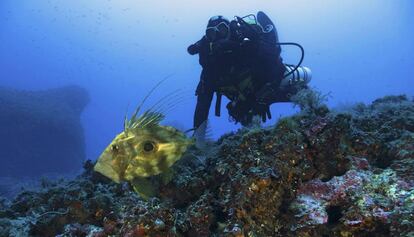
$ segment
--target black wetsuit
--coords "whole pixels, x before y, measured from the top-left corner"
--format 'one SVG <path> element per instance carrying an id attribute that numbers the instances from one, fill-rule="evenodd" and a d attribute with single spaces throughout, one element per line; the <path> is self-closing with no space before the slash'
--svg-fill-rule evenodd
<path id="1" fill-rule="evenodd" d="M 188 47 L 188 52 L 192 55 L 199 54 L 199 62 L 202 67 L 202 70 L 199 83 L 196 90 L 197 99 L 197 103 L 194 116 L 194 127 L 197 128 L 208 118 L 209 111 L 214 93 L 220 85 L 220 78 L 224 75 L 228 74 L 233 65 L 242 65 L 241 54 L 244 54 L 239 42 L 231 40 L 223 40 L 212 43 L 208 41 L 204 36 L 203 38 L 194 44 Z"/>
<path id="2" fill-rule="evenodd" d="M 283 76 L 285 69 L 280 56 L 281 51 L 279 46 L 275 46 L 274 42 L 269 42 L 263 34 L 255 34 L 251 32 L 240 36 L 211 43 L 204 37 L 194 44 L 188 47 L 188 52 L 192 55 L 199 54 L 199 62 L 202 67 L 201 77 L 196 91 L 197 99 L 197 103 L 194 116 L 194 127 L 197 128 L 208 118 L 209 111 L 214 93 L 222 85 L 220 79 L 225 75 L 230 73 L 230 70 L 251 70 L 251 74 L 254 75 L 253 80 L 255 80 L 255 90 L 258 91 L 266 84 L 273 88 L 278 88 Z M 249 96 L 249 100 L 245 106 L 260 108 L 255 106 L 256 98 L 254 94 Z M 280 98 L 272 98 L 268 102 L 269 104 Z M 253 108 L 245 108 L 246 111 Z M 249 41 L 244 39 L 249 37 Z M 262 113 L 258 110 L 257 113 Z"/>

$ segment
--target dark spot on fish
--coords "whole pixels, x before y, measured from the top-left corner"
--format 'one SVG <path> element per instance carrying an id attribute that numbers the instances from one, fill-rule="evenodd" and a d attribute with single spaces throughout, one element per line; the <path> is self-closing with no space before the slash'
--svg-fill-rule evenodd
<path id="1" fill-rule="evenodd" d="M 158 168 L 163 171 L 167 170 L 169 167 L 168 168 L 167 156 L 163 154 L 162 153 L 159 157 Z"/>
<path id="2" fill-rule="evenodd" d="M 149 163 L 148 162 L 144 162 L 143 161 L 142 166 L 147 173 L 151 174 L 155 173 L 154 167 Z"/>

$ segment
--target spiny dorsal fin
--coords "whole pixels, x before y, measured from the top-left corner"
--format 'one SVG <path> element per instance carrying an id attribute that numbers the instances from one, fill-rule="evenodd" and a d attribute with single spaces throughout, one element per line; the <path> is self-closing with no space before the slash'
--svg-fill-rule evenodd
<path id="1" fill-rule="evenodd" d="M 148 93 L 141 102 L 138 106 L 131 118 L 129 121 L 126 113 L 124 120 L 124 132 L 127 133 L 129 129 L 136 128 L 142 128 L 144 127 L 158 125 L 165 117 L 165 115 L 161 112 L 156 111 L 152 110 L 155 108 L 152 108 L 146 111 L 140 116 L 138 118 L 138 113 L 139 113 L 142 107 L 145 102 L 154 91 L 165 81 L 170 77 L 173 75 L 168 75 L 163 79 L 156 84 Z"/>
<path id="2" fill-rule="evenodd" d="M 146 110 L 141 116 L 137 118 L 133 121 L 131 119 L 130 123 L 130 127 L 128 128 L 142 128 L 154 126 L 159 125 L 159 124 L 165 117 L 165 115 L 159 112 L 155 112 L 150 110 Z"/>

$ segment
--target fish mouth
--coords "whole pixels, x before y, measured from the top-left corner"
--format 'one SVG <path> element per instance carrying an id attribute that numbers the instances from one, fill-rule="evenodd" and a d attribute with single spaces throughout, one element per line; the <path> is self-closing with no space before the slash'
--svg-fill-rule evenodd
<path id="1" fill-rule="evenodd" d="M 113 181 L 117 183 L 120 183 L 121 181 L 120 175 L 111 167 L 111 165 L 104 162 L 101 162 L 101 158 L 103 157 L 100 157 L 94 167 L 94 171 L 98 172 L 103 175 L 109 178 Z"/>

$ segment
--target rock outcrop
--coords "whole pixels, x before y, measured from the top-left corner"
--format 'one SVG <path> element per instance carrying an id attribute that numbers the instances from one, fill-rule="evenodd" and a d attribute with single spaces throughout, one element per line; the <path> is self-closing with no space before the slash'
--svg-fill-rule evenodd
<path id="1" fill-rule="evenodd" d="M 87 104 L 89 100 L 88 93 L 82 88 L 75 86 L 68 86 L 62 88 L 39 91 L 23 91 L 6 88 L 0 88 L 0 142 L 1 146 L 0 153 L 1 162 L 0 169 L 0 176 L 22 177 L 26 176 L 31 177 L 36 177 L 46 173 L 62 173 L 75 171 L 81 168 L 85 157 L 85 150 L 83 129 L 80 120 L 80 115 Z"/>

